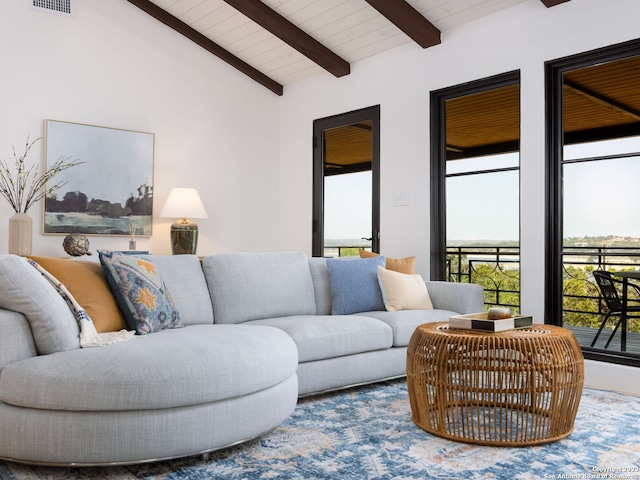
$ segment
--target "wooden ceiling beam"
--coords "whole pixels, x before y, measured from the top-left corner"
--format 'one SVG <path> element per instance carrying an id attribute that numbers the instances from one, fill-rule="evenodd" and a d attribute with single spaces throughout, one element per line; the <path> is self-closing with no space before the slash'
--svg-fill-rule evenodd
<path id="1" fill-rule="evenodd" d="M 278 95 L 283 95 L 283 86 L 218 45 L 210 39 L 148 0 L 127 0 L 132 4 L 144 11 L 148 14 L 189 39 L 200 46 L 221 59 Z"/>
<path id="2" fill-rule="evenodd" d="M 541 0 L 542 3 L 548 8 L 570 1 L 571 0 Z"/>
<path id="3" fill-rule="evenodd" d="M 366 0 L 368 4 L 374 8 L 408 36 L 423 48 L 427 48 L 441 43 L 441 31 L 408 3 L 404 0 Z"/>
<path id="4" fill-rule="evenodd" d="M 350 74 L 350 64 L 339 56 L 259 0 L 223 0 L 228 4 L 277 37 L 335 76 L 340 77 Z"/>

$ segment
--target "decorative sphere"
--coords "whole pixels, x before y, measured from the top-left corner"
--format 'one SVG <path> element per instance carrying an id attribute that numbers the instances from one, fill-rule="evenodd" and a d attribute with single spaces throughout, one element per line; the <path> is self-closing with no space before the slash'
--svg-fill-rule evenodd
<path id="1" fill-rule="evenodd" d="M 73 233 L 66 236 L 63 241 L 63 247 L 66 253 L 72 256 L 92 255 L 89 249 L 89 242 L 88 238 L 84 235 L 76 233 Z"/>

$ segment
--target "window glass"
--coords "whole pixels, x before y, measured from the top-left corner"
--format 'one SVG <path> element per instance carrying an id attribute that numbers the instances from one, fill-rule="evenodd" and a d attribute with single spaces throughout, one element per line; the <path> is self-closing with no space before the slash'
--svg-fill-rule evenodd
<path id="1" fill-rule="evenodd" d="M 564 161 L 599 157 L 604 156 L 612 156 L 628 154 L 635 154 L 640 152 L 640 136 L 609 140 L 569 145 L 564 146 Z"/>
<path id="2" fill-rule="evenodd" d="M 442 213 L 445 217 L 445 279 L 449 281 L 477 283 L 484 287 L 485 307 L 497 306 L 508 307 L 514 314 L 519 313 L 520 301 L 519 222 L 520 217 L 519 138 L 520 113 L 519 100 L 519 72 L 511 72 L 500 79 L 500 87 L 490 81 L 477 83 L 470 94 L 453 95 L 445 101 L 444 207 Z"/>
<path id="3" fill-rule="evenodd" d="M 558 182 L 547 190 L 556 195 L 561 209 L 556 212 L 559 226 L 554 232 L 553 240 L 558 247 L 552 270 L 562 269 L 562 292 L 551 292 L 549 296 L 562 310 L 561 321 L 563 326 L 571 330 L 583 348 L 604 353 L 640 354 L 640 321 L 634 317 L 621 322 L 619 313 L 607 317 L 610 307 L 597 284 L 595 272 L 600 271 L 616 273 L 640 269 L 640 216 L 636 214 L 640 201 L 640 138 L 638 134 L 640 122 L 640 99 L 637 94 L 640 81 L 635 73 L 640 67 L 640 56 L 630 56 L 606 62 L 599 53 L 593 64 L 565 70 L 557 80 L 562 82 L 562 122 L 556 122 L 561 129 L 562 153 L 549 170 L 561 173 L 552 177 Z M 628 306 L 640 305 L 640 296 L 630 289 Z M 622 297 L 621 282 L 613 282 Z"/>
<path id="4" fill-rule="evenodd" d="M 372 227 L 371 223 L 372 215 L 372 171 L 365 171 L 356 173 L 328 176 L 324 180 L 324 234 L 325 256 L 349 256 L 357 253 L 357 247 L 371 248 L 371 240 L 363 240 L 371 235 Z"/>
<path id="5" fill-rule="evenodd" d="M 519 153 L 508 153 L 508 154 L 469 158 L 457 160 L 451 160 L 446 162 L 446 174 L 448 175 L 497 169 L 514 168 L 519 168 Z"/>
<path id="6" fill-rule="evenodd" d="M 565 246 L 568 238 L 582 238 L 584 243 L 593 242 L 597 236 L 602 239 L 600 243 L 611 242 L 608 237 L 629 237 L 640 240 L 640 215 L 635 214 L 640 204 L 640 190 L 638 183 L 640 176 L 640 156 L 614 158 L 564 164 L 563 170 L 564 183 L 563 200 L 563 220 Z M 588 154 L 595 151 L 589 149 Z M 590 241 L 585 237 L 591 237 Z"/>
<path id="7" fill-rule="evenodd" d="M 505 171 L 452 177 L 447 179 L 447 246 L 461 243 L 492 244 L 498 241 L 510 241 L 517 246 L 519 235 L 519 171 Z"/>

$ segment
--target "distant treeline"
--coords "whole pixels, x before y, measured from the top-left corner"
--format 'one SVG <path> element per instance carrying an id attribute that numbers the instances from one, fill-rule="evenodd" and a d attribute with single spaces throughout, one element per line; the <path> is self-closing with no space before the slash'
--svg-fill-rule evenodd
<path id="1" fill-rule="evenodd" d="M 47 197 L 45 201 L 45 210 L 49 213 L 86 213 L 92 215 L 98 215 L 113 218 L 132 215 L 152 215 L 152 195 L 147 195 L 142 198 L 137 199 L 131 196 L 126 200 L 124 208 L 121 203 L 114 203 L 104 200 L 94 198 L 89 201 L 86 194 L 78 191 L 70 191 L 65 194 L 62 200 L 59 200 L 54 196 Z"/>
<path id="2" fill-rule="evenodd" d="M 564 238 L 563 242 L 565 246 L 593 247 L 610 246 L 620 246 L 639 247 L 640 241 L 639 237 L 609 235 L 607 236 L 594 236 L 568 237 Z M 471 247 L 475 246 L 508 247 L 517 247 L 519 242 L 512 240 L 481 240 L 447 240 L 447 246 L 452 247 Z"/>
<path id="3" fill-rule="evenodd" d="M 610 235 L 606 236 L 595 236 L 573 237 L 564 238 L 564 244 L 567 246 L 576 246 L 599 247 L 604 246 L 609 247 L 613 245 L 620 247 L 626 246 L 631 247 L 638 247 L 640 243 L 640 238 L 627 236 L 621 236 Z"/>

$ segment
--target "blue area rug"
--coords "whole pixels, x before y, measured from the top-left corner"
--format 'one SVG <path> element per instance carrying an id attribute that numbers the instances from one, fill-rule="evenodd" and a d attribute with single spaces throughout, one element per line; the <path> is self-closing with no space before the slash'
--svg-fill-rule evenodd
<path id="1" fill-rule="evenodd" d="M 617 479 L 640 480 L 640 397 L 590 389 L 584 389 L 574 431 L 568 438 L 551 444 L 522 448 L 486 447 L 453 442 L 426 433 L 412 422 L 405 381 L 395 381 L 302 399 L 292 416 L 277 429 L 254 441 L 213 453 L 207 462 L 197 457 L 150 464 L 108 468 L 43 468 L 0 462 L 1 480 L 94 479 L 202 480 L 207 479 L 459 479 L 537 480 L 542 479 Z"/>

